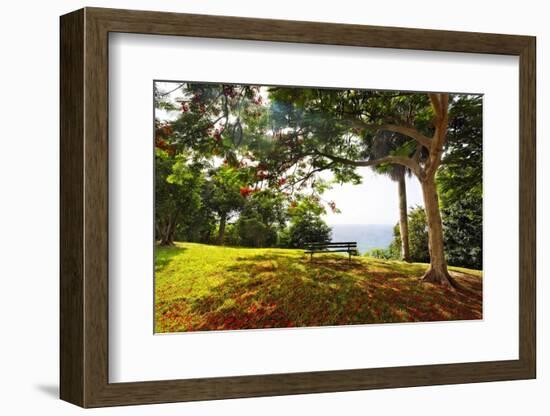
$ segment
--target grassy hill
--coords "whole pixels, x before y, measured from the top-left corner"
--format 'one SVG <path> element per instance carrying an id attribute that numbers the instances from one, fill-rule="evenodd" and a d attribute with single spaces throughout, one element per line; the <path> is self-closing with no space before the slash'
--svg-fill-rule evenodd
<path id="1" fill-rule="evenodd" d="M 326 254 L 316 255 L 311 262 L 302 250 L 236 248 L 177 242 L 175 247 L 157 247 L 155 270 L 155 295 L 156 331 L 161 332 L 339 325 L 425 321 L 482 319 L 482 275 L 480 271 L 450 267 L 451 273 L 465 289 L 458 292 L 420 282 L 418 278 L 427 268 L 426 264 L 391 261 L 355 256 L 350 264 L 344 256 Z"/>

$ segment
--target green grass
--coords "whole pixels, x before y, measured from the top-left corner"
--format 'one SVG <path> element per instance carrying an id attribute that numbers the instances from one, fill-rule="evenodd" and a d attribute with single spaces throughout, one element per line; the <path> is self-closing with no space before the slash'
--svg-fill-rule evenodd
<path id="1" fill-rule="evenodd" d="M 454 291 L 422 282 L 418 279 L 426 270 L 427 265 L 354 256 L 350 264 L 345 256 L 325 254 L 315 255 L 312 262 L 301 250 L 236 248 L 177 242 L 174 247 L 156 247 L 155 294 L 156 332 L 179 332 L 184 331 L 339 325 L 402 322 L 482 319 L 482 271 L 450 267 L 451 272 L 465 290 Z"/>

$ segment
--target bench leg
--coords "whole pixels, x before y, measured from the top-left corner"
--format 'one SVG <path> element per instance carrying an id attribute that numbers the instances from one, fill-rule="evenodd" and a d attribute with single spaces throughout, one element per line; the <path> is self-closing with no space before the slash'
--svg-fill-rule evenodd
<path id="1" fill-rule="evenodd" d="M 348 252 L 348 256 L 349 256 L 348 262 L 351 263 L 351 252 Z"/>
<path id="2" fill-rule="evenodd" d="M 312 261 L 313 255 L 313 253 L 310 253 L 310 261 Z"/>

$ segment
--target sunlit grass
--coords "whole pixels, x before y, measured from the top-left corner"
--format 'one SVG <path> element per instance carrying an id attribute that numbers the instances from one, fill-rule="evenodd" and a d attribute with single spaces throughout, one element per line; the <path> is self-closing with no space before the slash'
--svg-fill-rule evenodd
<path id="1" fill-rule="evenodd" d="M 338 325 L 400 322 L 482 319 L 482 272 L 461 268 L 450 268 L 454 276 L 466 290 L 456 292 L 418 281 L 428 265 L 361 257 L 354 257 L 350 264 L 345 256 L 324 254 L 315 256 L 312 262 L 301 250 L 235 248 L 188 243 L 176 243 L 176 247 L 157 247 L 155 272 L 156 331 L 160 332 Z"/>

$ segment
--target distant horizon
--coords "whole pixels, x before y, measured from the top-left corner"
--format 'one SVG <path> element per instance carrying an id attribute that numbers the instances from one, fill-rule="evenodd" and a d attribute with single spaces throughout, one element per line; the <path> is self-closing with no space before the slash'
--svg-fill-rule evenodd
<path id="1" fill-rule="evenodd" d="M 333 183 L 331 187 L 322 194 L 321 199 L 326 202 L 333 201 L 339 212 L 327 211 L 323 218 L 327 224 L 366 224 L 393 225 L 399 221 L 399 204 L 397 184 L 386 175 L 376 173 L 370 167 L 360 167 L 355 171 L 361 178 L 361 184 L 344 183 L 346 184 Z M 407 176 L 406 181 L 408 210 L 417 206 L 424 206 L 422 197 L 422 193 L 419 181 L 414 176 Z M 328 181 L 333 180 L 333 174 L 326 173 L 321 177 Z"/>
<path id="2" fill-rule="evenodd" d="M 373 249 L 387 249 L 394 238 L 394 225 L 390 224 L 334 224 L 332 225 L 328 224 L 332 231 L 331 240 L 334 241 L 354 241 L 357 243 L 357 247 L 360 253 L 363 254 Z"/>

